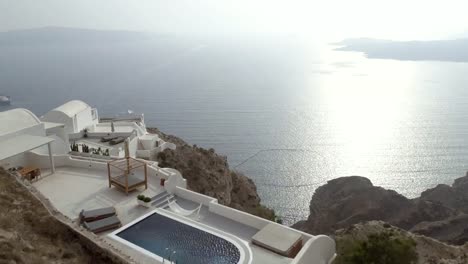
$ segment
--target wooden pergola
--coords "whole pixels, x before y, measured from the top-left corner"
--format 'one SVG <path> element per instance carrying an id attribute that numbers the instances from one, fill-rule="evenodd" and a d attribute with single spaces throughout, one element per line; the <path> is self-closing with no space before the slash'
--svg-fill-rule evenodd
<path id="1" fill-rule="evenodd" d="M 144 162 L 127 156 L 127 157 L 120 159 L 109 161 L 107 165 L 108 168 L 109 186 L 110 189 L 113 185 L 124 190 L 127 194 L 131 191 L 143 185 L 145 186 L 145 189 L 147 189 L 147 164 Z M 144 179 L 139 178 L 131 174 L 136 170 L 143 167 L 144 171 Z M 118 169 L 117 175 L 112 175 L 111 167 Z"/>

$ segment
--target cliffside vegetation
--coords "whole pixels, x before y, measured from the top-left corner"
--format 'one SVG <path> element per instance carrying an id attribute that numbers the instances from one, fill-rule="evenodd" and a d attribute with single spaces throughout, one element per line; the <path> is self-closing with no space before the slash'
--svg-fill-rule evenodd
<path id="1" fill-rule="evenodd" d="M 424 236 L 415 234 L 396 227 L 381 221 L 370 221 L 348 226 L 349 227 L 335 231 L 334 236 L 337 246 L 337 257 L 334 264 L 368 264 L 372 263 L 377 264 L 464 264 L 468 263 L 467 250 L 468 245 L 460 246 L 452 246 Z"/>
<path id="2" fill-rule="evenodd" d="M 343 239 L 339 241 L 339 245 L 342 252 L 336 259 L 335 264 L 355 264 L 368 263 L 391 264 L 399 263 L 400 264 L 411 264 L 416 263 L 418 256 L 416 252 L 416 242 L 411 238 L 397 235 L 397 234 L 391 231 L 385 231 L 383 232 L 370 234 L 367 239 L 361 240 Z"/>

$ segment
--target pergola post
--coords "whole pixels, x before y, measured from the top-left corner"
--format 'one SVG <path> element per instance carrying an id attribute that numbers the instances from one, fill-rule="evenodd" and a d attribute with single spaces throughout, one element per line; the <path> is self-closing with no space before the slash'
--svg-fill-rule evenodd
<path id="1" fill-rule="evenodd" d="M 110 162 L 107 163 L 108 173 L 109 187 L 110 189 L 111 187 L 111 173 Z"/>
<path id="2" fill-rule="evenodd" d="M 145 185 L 145 189 L 149 188 L 148 187 L 148 183 L 147 166 L 146 162 L 140 161 L 136 159 L 129 157 L 120 159 L 107 162 L 109 182 L 109 187 L 114 185 L 124 190 L 128 194 L 129 192 L 142 185 Z M 132 171 L 138 168 L 143 168 L 144 174 L 144 180 L 139 181 L 135 183 L 135 179 L 129 180 L 129 177 L 131 177 Z M 112 176 L 111 167 L 113 167 L 119 170 L 119 172 L 123 173 L 122 175 L 118 174 L 118 176 Z"/>
<path id="3" fill-rule="evenodd" d="M 52 151 L 52 147 L 51 143 L 53 142 L 49 142 L 48 145 L 48 150 L 50 162 L 51 170 L 52 174 L 56 173 L 55 172 L 55 166 L 54 159 Z"/>
<path id="4" fill-rule="evenodd" d="M 148 182 L 147 177 L 147 165 L 145 162 L 144 168 L 145 182 L 145 189 L 147 189 L 148 188 L 147 183 Z"/>

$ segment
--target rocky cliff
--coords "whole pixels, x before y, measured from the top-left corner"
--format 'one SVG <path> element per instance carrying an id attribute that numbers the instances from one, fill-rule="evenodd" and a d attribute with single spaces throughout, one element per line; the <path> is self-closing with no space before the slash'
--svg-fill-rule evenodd
<path id="1" fill-rule="evenodd" d="M 167 149 L 152 159 L 159 161 L 159 166 L 174 168 L 180 171 L 187 180 L 188 188 L 192 190 L 218 199 L 219 203 L 274 221 L 275 217 L 273 210 L 267 208 L 261 205 L 261 201 L 258 195 L 255 185 L 251 179 L 238 172 L 230 170 L 226 157 L 219 155 L 212 149 L 208 150 L 194 145 L 190 145 L 181 139 L 171 135 L 167 135 L 155 128 L 150 128 L 149 132 L 158 134 L 163 140 L 176 144 L 176 150 Z"/>
<path id="2" fill-rule="evenodd" d="M 367 178 L 356 176 L 337 178 L 318 188 L 313 195 L 310 205 L 310 214 L 307 220 L 298 223 L 293 226 L 313 234 L 319 233 L 332 234 L 335 230 L 365 221 L 378 220 L 384 221 L 398 227 L 418 234 L 422 234 L 439 240 L 454 244 L 462 244 L 468 241 L 468 195 L 466 191 L 468 187 L 468 173 L 467 176 L 457 179 L 452 186 L 444 185 L 439 185 L 422 193 L 420 197 L 413 199 L 409 199 L 394 191 L 375 186 Z"/>

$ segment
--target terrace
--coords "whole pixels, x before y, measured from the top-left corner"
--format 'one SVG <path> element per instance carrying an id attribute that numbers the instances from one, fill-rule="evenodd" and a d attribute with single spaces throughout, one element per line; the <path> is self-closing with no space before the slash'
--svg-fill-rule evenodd
<path id="1" fill-rule="evenodd" d="M 151 174 L 148 178 L 148 189 L 140 188 L 143 191 L 136 191 L 128 194 L 115 188 L 109 188 L 108 176 L 107 171 L 93 168 L 88 168 L 66 166 L 56 168 L 55 174 L 50 174 L 50 171 L 45 170 L 42 174 L 46 175 L 40 180 L 33 183 L 33 186 L 39 191 L 63 214 L 72 220 L 78 218 L 80 212 L 84 209 L 88 210 L 106 207 L 115 207 L 120 220 L 124 225 L 132 221 L 147 212 L 146 208 L 137 205 L 137 201 L 136 196 L 142 193 L 148 196 L 153 196 L 163 191 L 163 189 L 159 184 L 159 178 L 155 174 Z"/>
<path id="2" fill-rule="evenodd" d="M 197 218 L 181 216 L 175 213 L 165 204 L 158 208 L 154 207 L 146 208 L 137 204 L 137 195 L 142 194 L 153 197 L 168 190 L 160 185 L 161 174 L 153 167 L 149 170 L 148 181 L 148 189 L 141 188 L 128 194 L 114 187 L 109 188 L 107 171 L 98 167 L 90 161 L 90 166 L 86 167 L 65 166 L 57 167 L 54 174 L 44 170 L 44 177 L 32 185 L 40 192 L 62 213 L 71 219 L 77 219 L 82 209 L 94 209 L 112 206 L 116 209 L 119 218 L 124 226 L 155 210 L 160 210 L 170 213 L 182 222 L 188 223 L 195 221 L 197 225 L 204 226 L 222 233 L 226 233 L 240 239 L 249 249 L 252 263 L 268 263 L 277 264 L 295 263 L 293 259 L 275 253 L 252 243 L 252 239 L 269 221 L 261 219 L 218 204 L 215 199 L 176 186 L 172 192 L 177 203 L 186 210 L 193 210 L 202 205 Z M 153 259 L 133 248 L 122 244 L 108 236 L 109 231 L 98 235 L 119 250 L 139 263 L 155 263 Z M 309 241 L 313 236 L 301 232 L 304 241 Z"/>
<path id="3" fill-rule="evenodd" d="M 170 168 L 159 168 L 156 162 L 132 158 L 134 157 L 147 158 L 159 151 L 177 148 L 174 144 L 160 139 L 157 135 L 147 134 L 142 114 L 139 118 L 104 119 L 99 124 L 97 110 L 80 101 L 71 101 L 50 111 L 40 119 L 26 109 L 16 109 L 0 113 L 0 122 L 5 125 L 0 128 L 0 142 L 3 148 L 0 158 L 2 166 L 10 169 L 23 179 L 36 180 L 30 184 L 49 201 L 52 207 L 73 221 L 79 217 L 81 211 L 110 207 L 116 208 L 117 218 L 111 208 L 113 216 L 99 219 L 107 223 L 112 217 L 113 224 L 104 227 L 117 228 L 119 223 L 123 224 L 122 230 L 130 229 L 148 217 L 159 214 L 157 221 L 146 227 L 143 231 L 154 235 L 147 239 L 151 245 L 168 243 L 177 244 L 191 241 L 193 246 L 184 252 L 201 253 L 199 261 L 208 256 L 212 262 L 224 253 L 215 251 L 219 246 L 201 249 L 196 234 L 230 242 L 239 249 L 239 260 L 243 263 L 294 264 L 317 263 L 331 263 L 335 254 L 335 245 L 333 240 L 325 236 L 313 236 L 219 204 L 216 199 L 188 190 L 186 181 L 178 171 Z M 166 246 L 148 251 L 128 241 L 118 240 L 114 234 L 105 232 L 96 235 L 102 240 L 107 242 L 139 263 L 169 263 L 159 255 L 150 254 L 163 251 Z M 156 230 L 160 221 L 169 221 L 167 225 L 178 226 L 173 230 L 169 230 L 169 239 L 165 240 L 159 237 L 165 229 Z M 107 136 L 125 138 L 125 142 L 111 146 L 100 139 Z M 137 200 L 137 196 L 142 194 L 153 199 L 150 204 Z M 88 236 L 93 234 L 73 223 L 74 229 Z M 110 151 L 92 153 L 88 152 L 93 148 Z M 87 227 L 95 232 L 107 230 Z M 81 144 L 79 148 L 74 144 L 70 153 L 70 143 Z M 90 215 L 89 223 L 98 218 Z M 164 186 L 160 185 L 162 179 L 166 180 Z M 226 253 L 230 258 L 237 254 Z M 184 238 L 173 237 L 177 234 Z M 83 152 L 83 144 L 87 146 Z M 126 159 L 114 160 L 122 157 Z"/>

